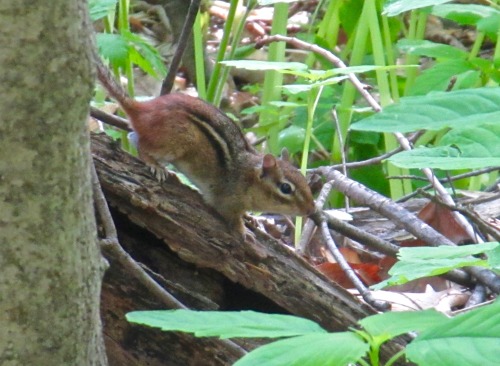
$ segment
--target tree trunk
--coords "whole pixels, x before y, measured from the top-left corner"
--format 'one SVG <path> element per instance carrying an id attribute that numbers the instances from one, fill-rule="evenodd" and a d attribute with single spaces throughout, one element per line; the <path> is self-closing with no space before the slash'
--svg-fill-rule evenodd
<path id="1" fill-rule="evenodd" d="M 0 365 L 103 365 L 107 363 L 103 347 L 99 314 L 99 300 L 101 281 L 104 266 L 96 241 L 96 231 L 91 192 L 89 142 L 86 119 L 93 86 L 89 21 L 86 0 L 29 1 L 5 0 L 0 2 L 0 71 L 0 137 L 0 285 Z"/>

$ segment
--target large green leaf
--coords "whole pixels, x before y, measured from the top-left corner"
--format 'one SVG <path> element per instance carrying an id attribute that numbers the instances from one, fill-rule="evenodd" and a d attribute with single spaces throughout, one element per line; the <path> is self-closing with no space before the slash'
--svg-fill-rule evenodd
<path id="1" fill-rule="evenodd" d="M 410 132 L 422 129 L 433 130 L 438 130 L 448 127 L 472 127 L 490 122 L 497 123 L 500 119 L 500 88 L 483 88 L 463 90 L 448 92 L 434 92 L 424 96 L 408 97 L 401 98 L 400 103 L 387 106 L 382 112 L 364 119 L 350 126 L 352 130 L 360 130 L 380 132 Z"/>
<path id="2" fill-rule="evenodd" d="M 349 364 L 355 362 L 365 355 L 370 346 L 354 333 L 343 332 L 344 333 L 317 334 L 313 334 L 296 337 L 278 341 L 260 347 L 246 355 L 234 364 L 234 366 L 330 366 L 340 366 Z"/>
<path id="3" fill-rule="evenodd" d="M 456 268 L 475 265 L 487 266 L 487 261 L 471 256 L 478 254 L 494 250 L 498 245 L 498 243 L 493 242 L 473 245 L 468 245 L 457 247 L 448 246 L 411 248 L 401 248 L 398 253 L 398 262 L 389 270 L 390 278 L 372 287 L 378 289 L 391 285 L 396 285 L 403 284 L 411 280 L 423 277 L 440 275 Z"/>
<path id="4" fill-rule="evenodd" d="M 359 323 L 370 335 L 378 344 L 380 344 L 392 338 L 412 331 L 421 332 L 433 326 L 447 318 L 442 314 L 432 309 L 430 310 L 415 312 L 416 311 L 401 312 L 389 312 L 367 317 L 359 321 Z"/>
<path id="5" fill-rule="evenodd" d="M 130 47 L 126 40 L 122 36 L 117 34 L 101 33 L 96 33 L 96 40 L 99 52 L 103 58 L 108 59 L 111 63 L 117 67 L 125 67 Z"/>
<path id="6" fill-rule="evenodd" d="M 423 0 L 419 1 L 409 0 L 393 0 L 391 1 L 387 1 L 384 6 L 383 10 L 383 14 L 390 17 L 398 15 L 404 12 L 425 7 L 446 3 L 453 0 Z"/>
<path id="7" fill-rule="evenodd" d="M 102 18 L 106 16 L 111 12 L 114 12 L 117 4 L 118 0 L 89 0 L 89 10 L 91 21 L 95 21 Z"/>
<path id="8" fill-rule="evenodd" d="M 230 312 L 178 310 L 171 310 L 167 311 L 138 311 L 129 313 L 125 316 L 129 322 L 147 325 L 169 331 L 180 331 L 192 333 L 199 337 L 219 336 L 220 338 L 243 337 L 285 337 L 315 333 L 326 333 L 326 331 L 317 324 L 309 320 L 288 315 L 256 313 L 252 311 Z"/>
<path id="9" fill-rule="evenodd" d="M 493 250 L 499 246 L 499 242 L 486 242 L 486 243 L 455 246 L 422 247 L 405 248 L 401 248 L 398 253 L 398 258 L 402 260 L 419 259 L 423 261 L 433 259 L 452 259 L 475 255 Z"/>
<path id="10" fill-rule="evenodd" d="M 467 52 L 452 46 L 440 43 L 437 43 L 426 40 L 418 40 L 402 39 L 397 42 L 397 47 L 403 52 L 413 55 L 423 56 L 436 58 L 457 59 L 464 59 L 468 56 Z"/>
<path id="11" fill-rule="evenodd" d="M 163 78 L 167 72 L 163 61 L 157 49 L 150 44 L 142 37 L 129 31 L 122 31 L 122 36 L 131 46 L 129 56 L 132 62 L 151 75 L 159 78 Z"/>
<path id="12" fill-rule="evenodd" d="M 409 359 L 421 366 L 468 366 L 472 365 L 495 366 L 499 364 L 500 336 L 500 301 L 497 300 L 492 304 L 476 309 L 462 315 L 458 315 L 422 332 L 406 349 L 406 354 Z"/>
<path id="13" fill-rule="evenodd" d="M 500 13 L 496 13 L 488 17 L 481 19 L 477 24 L 477 29 L 482 32 L 484 32 L 494 39 L 496 39 L 495 37 L 499 30 L 500 26 Z"/>
<path id="14" fill-rule="evenodd" d="M 419 148 L 409 151 L 401 152 L 388 159 L 397 166 L 408 168 L 431 168 L 447 170 L 466 169 L 476 169 L 494 166 L 500 166 L 500 123 L 495 124 L 488 124 L 471 128 L 456 129 L 449 132 L 443 137 L 439 143 L 440 146 L 432 148 Z"/>
<path id="15" fill-rule="evenodd" d="M 498 13 L 498 11 L 492 7 L 488 6 L 472 4 L 444 4 L 442 5 L 437 5 L 433 7 L 431 13 L 436 16 L 452 20 L 463 25 L 474 25 L 482 19 L 486 18 Z"/>
<path id="16" fill-rule="evenodd" d="M 474 66 L 470 61 L 458 58 L 460 59 L 453 59 L 447 60 L 437 63 L 433 66 L 423 71 L 416 79 L 410 90 L 410 96 L 425 95 L 434 91 L 444 91 L 448 89 L 452 78 L 458 79 L 464 74 L 474 70 Z"/>

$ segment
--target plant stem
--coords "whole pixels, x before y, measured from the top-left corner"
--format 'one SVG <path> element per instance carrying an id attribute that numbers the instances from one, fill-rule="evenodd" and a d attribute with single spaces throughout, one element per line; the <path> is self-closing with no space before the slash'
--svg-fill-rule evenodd
<path id="1" fill-rule="evenodd" d="M 198 93 L 198 96 L 202 99 L 206 100 L 207 96 L 204 53 L 203 47 L 202 16 L 199 10 L 193 27 L 193 33 L 195 56 L 196 84 Z"/>
<path id="2" fill-rule="evenodd" d="M 215 97 L 217 85 L 219 81 L 222 66 L 223 65 L 219 63 L 224 60 L 226 51 L 229 41 L 238 3 L 239 0 L 231 0 L 227 19 L 226 20 L 221 41 L 215 62 L 215 64 L 209 83 L 207 93 L 207 100 L 212 103 Z"/>
<path id="3" fill-rule="evenodd" d="M 279 149 L 278 144 L 278 135 L 281 127 L 279 121 L 276 120 L 276 115 L 272 109 L 266 108 L 260 114 L 259 122 L 262 127 L 269 127 L 267 135 L 268 139 L 268 143 L 267 150 L 277 155 Z M 281 95 L 281 88 L 283 81 L 283 75 L 273 70 L 267 70 L 265 74 L 264 86 L 262 96 L 262 105 L 267 106 L 273 101 L 279 100 Z M 286 35 L 288 12 L 288 3 L 276 3 L 274 6 L 274 13 L 271 34 L 279 34 Z M 286 45 L 284 42 L 275 42 L 269 45 L 268 58 L 269 61 L 284 61 Z"/>

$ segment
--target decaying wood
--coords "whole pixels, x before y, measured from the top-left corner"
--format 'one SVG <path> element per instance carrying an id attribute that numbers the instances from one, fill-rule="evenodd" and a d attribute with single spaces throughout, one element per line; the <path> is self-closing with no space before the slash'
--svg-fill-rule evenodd
<path id="1" fill-rule="evenodd" d="M 196 309 L 213 309 L 228 310 L 251 309 L 285 312 L 314 320 L 329 331 L 342 331 L 355 325 L 356 321 L 375 313 L 372 309 L 361 303 L 344 289 L 331 282 L 285 246 L 263 233 L 257 232 L 254 243 L 240 241 L 236 234 L 230 233 L 214 211 L 205 205 L 198 193 L 172 178 L 162 185 L 155 181 L 141 162 L 120 149 L 104 135 L 96 135 L 91 138 L 95 164 L 103 190 L 113 211 L 120 241 L 133 257 L 152 271 L 154 278 L 189 307 Z M 124 313 L 134 310 L 165 308 L 127 274 L 123 272 L 110 258 L 111 265 L 105 278 L 102 310 L 108 344 L 112 353 L 110 360 L 117 360 L 114 364 L 187 365 L 229 365 L 239 357 L 226 353 L 212 340 L 202 340 L 176 333 L 162 333 L 156 330 L 130 325 L 124 320 Z M 384 347 L 382 356 L 385 360 L 402 348 L 397 342 L 390 342 Z M 143 352 L 150 358 L 140 358 Z"/>

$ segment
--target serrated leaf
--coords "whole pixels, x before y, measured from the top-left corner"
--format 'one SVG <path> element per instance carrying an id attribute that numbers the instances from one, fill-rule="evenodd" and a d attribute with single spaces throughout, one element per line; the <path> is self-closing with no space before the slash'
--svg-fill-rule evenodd
<path id="1" fill-rule="evenodd" d="M 498 365 L 498 353 L 500 341 L 500 301 L 497 300 L 492 304 L 472 310 L 467 313 L 458 315 L 424 331 L 406 347 L 406 354 L 409 360 L 421 366 L 467 366 L 471 365 L 492 366 Z"/>
<path id="2" fill-rule="evenodd" d="M 419 1 L 409 0 L 395 0 L 391 1 L 387 1 L 384 5 L 382 14 L 390 17 L 395 16 L 407 11 L 413 10 L 444 3 L 450 2 L 453 0 L 423 0 Z"/>
<path id="3" fill-rule="evenodd" d="M 432 42 L 427 40 L 418 40 L 402 39 L 397 42 L 397 46 L 401 51 L 411 55 L 423 56 L 436 58 L 459 59 L 464 59 L 468 56 L 467 52 L 452 46 L 444 44 Z"/>
<path id="4" fill-rule="evenodd" d="M 106 16 L 111 12 L 114 12 L 118 0 L 89 0 L 89 12 L 91 20 L 94 21 L 98 20 Z"/>
<path id="5" fill-rule="evenodd" d="M 126 63 L 130 47 L 121 35 L 116 34 L 102 33 L 98 33 L 96 36 L 96 40 L 99 51 L 102 57 L 108 60 L 117 67 L 124 67 Z"/>
<path id="6" fill-rule="evenodd" d="M 447 170 L 464 169 L 476 169 L 494 166 L 500 166 L 500 123 L 494 124 L 487 124 L 473 128 L 464 128 L 451 130 L 440 140 L 439 145 L 447 145 L 430 148 L 424 147 L 396 154 L 387 160 L 398 166 L 408 168 L 431 168 Z"/>
<path id="7" fill-rule="evenodd" d="M 431 13 L 433 15 L 451 20 L 463 25 L 474 25 L 482 19 L 486 18 L 499 13 L 493 7 L 473 4 L 445 4 L 443 5 L 437 5 L 432 8 Z"/>
<path id="8" fill-rule="evenodd" d="M 500 88 L 482 88 L 467 90 L 460 90 L 448 92 L 434 92 L 424 96 L 408 97 L 401 98 L 400 103 L 387 106 L 382 112 L 371 116 L 351 125 L 351 130 L 359 130 L 381 132 L 413 132 L 421 129 L 438 130 L 448 127 L 471 127 L 491 122 L 497 123 L 500 119 Z"/>
<path id="9" fill-rule="evenodd" d="M 434 326 L 446 318 L 444 315 L 434 310 L 425 310 L 427 311 L 409 312 L 391 312 L 370 316 L 359 321 L 359 323 L 372 337 L 377 338 L 378 343 L 381 343 L 392 338 L 412 331 L 421 332 L 429 328 Z"/>
<path id="10" fill-rule="evenodd" d="M 158 78 L 163 78 L 166 74 L 166 69 L 158 50 L 149 44 L 144 38 L 129 31 L 122 31 L 122 38 L 131 45 L 129 55 L 131 61 L 149 74 Z"/>
<path id="11" fill-rule="evenodd" d="M 341 333 L 319 334 L 311 334 L 278 341 L 260 347 L 246 355 L 234 364 L 234 366 L 306 366 L 333 365 L 338 366 L 347 365 L 355 362 L 365 355 L 369 348 L 368 344 L 364 342 L 361 338 L 353 333 L 343 332 Z"/>
<path id="12" fill-rule="evenodd" d="M 326 331 L 317 324 L 309 320 L 288 315 L 258 313 L 253 311 L 230 312 L 177 310 L 167 311 L 138 311 L 129 313 L 125 316 L 129 322 L 147 325 L 169 331 L 180 331 L 192 333 L 199 337 L 219 336 L 221 338 L 244 337 L 285 337 L 315 333 L 326 333 Z"/>

